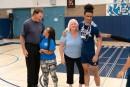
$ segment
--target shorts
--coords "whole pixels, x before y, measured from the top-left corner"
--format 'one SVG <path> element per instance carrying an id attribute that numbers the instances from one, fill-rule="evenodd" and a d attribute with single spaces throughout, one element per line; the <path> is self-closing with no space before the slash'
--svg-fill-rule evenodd
<path id="1" fill-rule="evenodd" d="M 97 62 L 93 62 L 92 60 L 95 54 L 96 53 L 89 54 L 81 53 L 81 63 L 83 63 L 81 64 L 88 63 L 93 66 L 97 66 L 98 64 L 98 60 Z"/>

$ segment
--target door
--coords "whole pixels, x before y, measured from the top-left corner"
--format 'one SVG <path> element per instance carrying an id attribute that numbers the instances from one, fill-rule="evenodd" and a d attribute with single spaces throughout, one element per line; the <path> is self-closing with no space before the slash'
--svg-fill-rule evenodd
<path id="1" fill-rule="evenodd" d="M 44 24 L 46 28 L 49 27 L 53 27 L 55 29 L 56 35 L 56 40 L 59 40 L 61 36 L 64 29 L 64 25 L 65 21 L 63 20 L 65 20 L 64 13 L 64 7 L 45 7 L 47 8 L 43 8 L 44 18 Z"/>
<path id="2" fill-rule="evenodd" d="M 25 8 L 21 9 L 13 9 L 14 19 L 13 24 L 14 22 L 13 26 L 14 25 L 13 33 L 15 38 L 20 36 L 20 35 L 22 31 L 22 26 L 25 20 L 26 20 L 31 17 L 31 9 L 29 8 Z"/>

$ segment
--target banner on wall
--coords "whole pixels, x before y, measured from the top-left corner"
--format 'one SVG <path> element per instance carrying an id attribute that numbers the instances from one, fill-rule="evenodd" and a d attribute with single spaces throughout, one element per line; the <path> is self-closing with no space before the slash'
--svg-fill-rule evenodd
<path id="1" fill-rule="evenodd" d="M 75 0 L 67 0 L 67 8 L 75 8 Z"/>
<path id="2" fill-rule="evenodd" d="M 115 3 L 109 3 L 107 6 L 107 12 L 108 10 L 107 15 L 110 16 L 121 16 L 126 15 L 130 16 L 130 5 L 129 0 L 114 0 L 113 2 Z"/>

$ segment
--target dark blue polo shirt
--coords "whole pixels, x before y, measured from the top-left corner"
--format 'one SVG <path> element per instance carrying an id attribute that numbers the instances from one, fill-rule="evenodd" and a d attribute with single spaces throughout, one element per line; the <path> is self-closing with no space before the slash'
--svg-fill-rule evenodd
<path id="1" fill-rule="evenodd" d="M 86 30 L 90 31 L 90 34 L 89 35 L 86 35 L 86 39 L 83 39 L 83 44 L 82 44 L 82 51 L 81 51 L 81 56 L 82 54 L 86 54 L 86 55 L 88 54 L 89 55 L 89 54 L 92 54 L 95 53 L 95 42 L 94 42 L 94 36 L 99 37 L 99 30 L 98 27 L 96 26 L 96 24 L 91 24 L 91 26 L 88 28 L 88 26 L 87 25 L 85 25 L 84 21 L 79 24 L 79 30 L 82 30 L 83 27 Z M 91 30 L 91 31 L 90 30 Z"/>
<path id="2" fill-rule="evenodd" d="M 22 34 L 20 35 L 23 35 L 25 39 L 25 42 L 33 43 L 34 44 L 39 44 L 40 42 L 40 36 L 42 32 L 45 28 L 42 21 L 38 22 L 34 22 L 31 18 L 29 19 L 28 19 L 24 22 L 23 27 Z"/>

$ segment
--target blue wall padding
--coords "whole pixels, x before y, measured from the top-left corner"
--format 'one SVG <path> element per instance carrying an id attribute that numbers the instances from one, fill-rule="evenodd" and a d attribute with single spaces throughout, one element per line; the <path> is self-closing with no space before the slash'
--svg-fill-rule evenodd
<path id="1" fill-rule="evenodd" d="M 110 33 L 114 35 L 117 35 L 125 37 L 130 37 L 130 16 L 95 16 L 94 18 L 93 16 L 93 21 L 97 24 L 101 32 L 106 33 Z M 82 17 L 66 17 L 65 20 L 65 26 L 67 26 L 69 20 L 73 18 L 77 19 L 77 20 L 80 24 L 81 20 L 82 22 L 84 18 Z"/>
<path id="2" fill-rule="evenodd" d="M 110 33 L 114 35 L 117 35 L 125 37 L 130 37 L 130 16 L 95 16 L 97 17 L 93 17 L 93 21 L 95 21 L 95 22 L 98 26 L 101 32 L 108 33 Z M 9 19 L 0 19 L 0 36 L 3 36 L 4 38 L 8 37 L 10 30 L 11 20 Z M 84 18 L 82 17 L 65 17 L 65 28 L 66 28 L 68 23 L 70 19 L 74 18 L 75 19 L 80 23 L 82 21 L 83 21 Z"/>
<path id="3" fill-rule="evenodd" d="M 2 36 L 4 38 L 8 37 L 10 30 L 11 20 L 9 19 L 0 19 L 0 36 Z"/>

